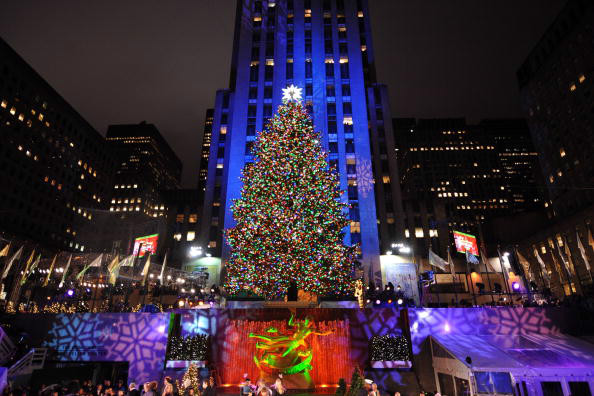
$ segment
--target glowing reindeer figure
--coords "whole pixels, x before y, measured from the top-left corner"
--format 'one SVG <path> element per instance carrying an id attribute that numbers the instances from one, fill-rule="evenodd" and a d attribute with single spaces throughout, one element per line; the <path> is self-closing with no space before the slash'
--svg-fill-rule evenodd
<path id="1" fill-rule="evenodd" d="M 288 335 L 262 335 L 250 333 L 249 337 L 262 340 L 256 343 L 257 352 L 254 358 L 254 362 L 262 372 L 271 373 L 294 374 L 311 370 L 312 348 L 306 342 L 307 337 L 313 334 L 323 336 L 330 334 L 332 331 L 324 332 L 319 332 L 314 328 L 312 319 L 308 317 L 303 321 L 294 320 L 293 314 L 288 323 L 289 326 L 294 328 L 292 333 Z M 269 328 L 266 333 L 278 333 L 278 330 L 274 328 Z"/>

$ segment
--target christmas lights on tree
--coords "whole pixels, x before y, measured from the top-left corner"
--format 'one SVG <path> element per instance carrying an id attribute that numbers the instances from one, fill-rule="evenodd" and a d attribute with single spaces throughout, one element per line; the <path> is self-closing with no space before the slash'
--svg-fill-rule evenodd
<path id="1" fill-rule="evenodd" d="M 227 264 L 227 290 L 234 294 L 248 289 L 269 299 L 283 297 L 292 283 L 299 289 L 320 295 L 335 293 L 352 293 L 353 288 L 354 248 L 343 244 L 343 230 L 349 224 L 345 212 L 349 205 L 340 201 L 341 194 L 337 172 L 329 168 L 318 133 L 314 131 L 311 119 L 300 100 L 298 89 L 293 88 L 285 93 L 283 105 L 279 106 L 277 113 L 263 132 L 259 133 L 253 149 L 254 162 L 246 165 L 243 171 L 241 198 L 235 200 L 231 208 L 237 225 L 225 231 L 226 239 L 231 248 L 230 260 Z"/>

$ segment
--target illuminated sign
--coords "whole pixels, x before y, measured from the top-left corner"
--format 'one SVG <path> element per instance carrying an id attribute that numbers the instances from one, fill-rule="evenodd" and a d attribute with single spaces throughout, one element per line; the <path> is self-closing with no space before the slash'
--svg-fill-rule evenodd
<path id="1" fill-rule="evenodd" d="M 135 239 L 133 253 L 135 256 L 142 257 L 147 253 L 145 252 L 150 252 L 150 254 L 156 254 L 157 250 L 158 234 L 151 235 L 139 237 Z"/>
<path id="2" fill-rule="evenodd" d="M 472 235 L 456 231 L 453 231 L 454 239 L 457 252 L 465 253 L 467 251 L 475 256 L 479 256 L 478 246 L 477 244 L 476 237 Z"/>

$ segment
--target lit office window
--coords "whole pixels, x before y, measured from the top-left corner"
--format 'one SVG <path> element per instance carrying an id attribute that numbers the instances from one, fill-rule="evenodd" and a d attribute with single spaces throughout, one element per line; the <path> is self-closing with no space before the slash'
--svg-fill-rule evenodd
<path id="1" fill-rule="evenodd" d="M 193 241 L 195 238 L 195 231 L 188 231 L 187 233 L 186 240 L 189 241 Z"/>

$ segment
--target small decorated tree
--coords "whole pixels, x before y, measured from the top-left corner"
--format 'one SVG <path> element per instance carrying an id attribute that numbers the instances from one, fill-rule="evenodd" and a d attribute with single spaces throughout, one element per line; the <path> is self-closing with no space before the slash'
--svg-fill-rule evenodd
<path id="1" fill-rule="evenodd" d="M 188 369 L 184 374 L 182 378 L 182 383 L 176 385 L 181 392 L 185 392 L 188 388 L 193 388 L 196 395 L 200 388 L 200 380 L 197 366 L 192 363 L 188 368 Z"/>
<path id="2" fill-rule="evenodd" d="M 358 368 L 355 368 L 351 379 L 351 383 L 348 391 L 345 396 L 358 396 L 360 391 L 363 387 L 363 382 L 364 380 Z"/>

